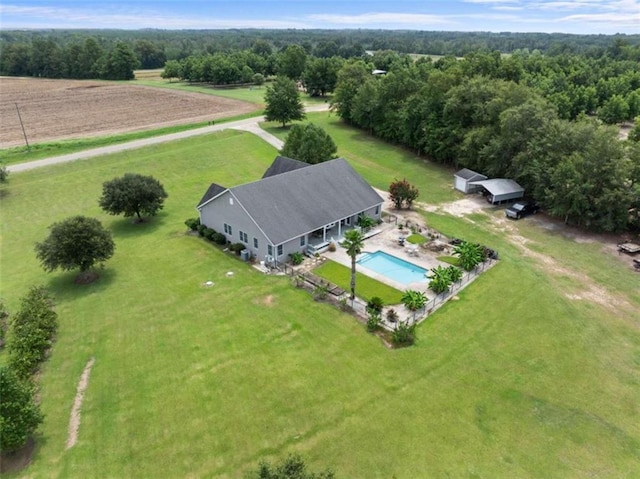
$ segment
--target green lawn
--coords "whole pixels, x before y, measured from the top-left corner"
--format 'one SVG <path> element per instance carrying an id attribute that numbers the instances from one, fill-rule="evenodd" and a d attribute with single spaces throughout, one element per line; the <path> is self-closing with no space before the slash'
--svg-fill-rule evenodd
<path id="1" fill-rule="evenodd" d="M 345 125 L 335 113 L 325 112 L 308 113 L 306 121 L 319 125 L 331 136 L 338 147 L 338 155 L 347 159 L 352 166 L 375 187 L 387 191 L 391 182 L 395 179 L 405 178 L 419 189 L 420 194 L 417 201 L 435 204 L 452 201 L 463 196 L 453 189 L 453 170 L 430 163 L 408 150 L 381 141 L 356 128 Z M 268 122 L 261 125 L 265 130 L 285 141 L 289 128 L 283 128 L 274 122 Z"/>
<path id="2" fill-rule="evenodd" d="M 199 84 L 191 84 L 187 82 L 173 80 L 171 81 L 160 79 L 137 79 L 135 83 L 141 85 L 194 92 L 234 99 L 241 100 L 257 104 L 262 108 L 265 106 L 264 99 L 266 89 L 270 83 L 259 86 L 248 86 L 221 88 L 216 88 Z M 301 94 L 301 99 L 304 105 L 310 105 L 325 103 L 325 98 L 313 97 L 305 94 Z"/>
<path id="3" fill-rule="evenodd" d="M 401 303 L 402 292 L 363 274 L 356 271 L 356 292 L 357 296 L 367 300 L 377 296 L 381 298 L 385 305 L 397 304 Z M 350 291 L 351 269 L 333 261 L 327 261 L 313 270 L 313 273 L 337 285 L 346 291 Z"/>
<path id="4" fill-rule="evenodd" d="M 518 233 L 530 240 L 530 247 L 563 268 L 553 269 L 537 257 L 524 254 L 482 214 L 468 219 L 429 214 L 429 225 L 446 234 L 489 245 L 499 251 L 502 260 L 419 327 L 416 346 L 389 351 L 357 321 L 292 286 L 286 277 L 267 276 L 186 232 L 183 220 L 196 215 L 195 205 L 211 181 L 230 186 L 259 178 L 278 152 L 248 133 L 230 131 L 12 175 L 0 198 L 0 295 L 13 312 L 30 285 L 43 284 L 56 294 L 60 325 L 58 339 L 40 380 L 42 408 L 45 414 L 33 463 L 21 476 L 33 478 L 190 477 L 239 478 L 262 459 L 282 458 L 292 451 L 302 453 L 311 469 L 333 468 L 339 478 L 487 477 L 496 478 L 640 477 L 640 297 L 637 274 L 593 244 L 578 243 L 536 228 L 530 221 L 517 222 Z M 48 224 L 78 213 L 98 217 L 114 234 L 117 250 L 96 284 L 74 286 L 72 273 L 44 274 L 34 256 L 33 243 L 45 237 Z M 405 175 L 432 201 L 453 197 L 450 174 L 347 128 L 342 131 L 335 117 L 318 116 L 340 146 L 340 152 L 377 185 Z M 128 220 L 103 214 L 96 205 L 103 182 L 128 171 L 153 175 L 163 183 L 169 194 L 164 211 L 148 225 L 134 225 Z M 96 358 L 85 396 L 78 445 L 65 451 L 69 415 L 82 369 L 90 356 Z M 609 294 L 614 300 L 608 304 L 590 301 L 589 291 Z M 207 279 L 216 282 L 210 289 L 202 286 Z"/>
<path id="5" fill-rule="evenodd" d="M 175 133 L 207 126 L 209 122 L 200 122 L 191 124 L 178 125 L 157 129 L 100 137 L 83 138 L 40 143 L 31 145 L 29 150 L 25 147 L 16 147 L 4 149 L 0 149 L 0 161 L 6 165 L 37 160 L 45 158 L 69 154 L 88 149 L 123 143 L 130 141 Z M 257 110 L 253 112 L 218 120 L 217 123 L 223 123 L 262 115 L 262 110 Z"/>

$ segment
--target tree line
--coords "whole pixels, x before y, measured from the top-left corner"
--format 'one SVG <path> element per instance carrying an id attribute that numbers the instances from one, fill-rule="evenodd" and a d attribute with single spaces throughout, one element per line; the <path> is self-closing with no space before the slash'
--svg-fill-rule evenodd
<path id="1" fill-rule="evenodd" d="M 13 43 L 30 44 L 33 39 L 52 39 L 62 47 L 93 36 L 104 48 L 121 40 L 132 48 L 139 42 L 152 45 L 165 56 L 165 60 L 178 60 L 189 56 L 248 49 L 257 41 L 267 42 L 276 50 L 281 50 L 292 44 L 301 45 L 307 53 L 320 57 L 340 56 L 346 58 L 360 55 L 365 51 L 392 50 L 402 53 L 463 56 L 474 51 L 485 50 L 509 53 L 526 48 L 553 55 L 566 53 L 581 54 L 596 57 L 602 56 L 614 44 L 623 45 L 639 45 L 640 35 L 585 35 L 554 33 L 483 32 L 401 31 L 357 29 L 333 30 L 311 29 L 306 30 L 286 29 L 160 30 L 149 29 L 139 30 L 74 30 L 57 29 L 53 30 L 5 30 L 0 33 L 0 43 L 2 47 Z M 163 65 L 147 66 L 140 55 L 142 68 L 155 68 Z"/>
<path id="2" fill-rule="evenodd" d="M 563 63 L 533 54 L 504 60 L 498 55 L 473 54 L 461 61 L 444 59 L 433 62 L 429 60 L 393 65 L 388 74 L 382 77 L 372 75 L 368 64 L 360 61 L 347 62 L 339 72 L 332 105 L 342 119 L 386 141 L 405 146 L 438 162 L 459 168 L 466 167 L 493 177 L 515 178 L 552 215 L 574 224 L 601 231 L 618 231 L 640 228 L 640 142 L 620 141 L 617 127 L 604 125 L 590 114 L 597 113 L 606 121 L 606 105 L 615 95 L 580 108 L 572 114 L 564 114 L 551 95 L 537 84 L 536 70 L 531 65 L 554 65 Z M 601 77 L 597 82 L 620 82 L 622 77 L 631 79 L 628 85 L 629 92 L 620 91 L 628 100 L 626 117 L 639 114 L 634 98 L 639 94 L 637 65 L 615 76 Z M 524 67 L 518 76 L 510 76 L 514 62 Z M 603 61 L 603 70 L 614 65 Z M 560 75 L 561 70 L 550 69 Z"/>

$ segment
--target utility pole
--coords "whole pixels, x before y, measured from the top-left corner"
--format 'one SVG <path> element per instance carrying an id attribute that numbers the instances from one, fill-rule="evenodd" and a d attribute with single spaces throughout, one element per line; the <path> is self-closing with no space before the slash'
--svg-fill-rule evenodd
<path id="1" fill-rule="evenodd" d="M 30 151 L 30 148 L 25 130 L 21 116 L 17 102 L 15 104 L 19 119 L 23 134 L 27 148 L 27 151 Z"/>

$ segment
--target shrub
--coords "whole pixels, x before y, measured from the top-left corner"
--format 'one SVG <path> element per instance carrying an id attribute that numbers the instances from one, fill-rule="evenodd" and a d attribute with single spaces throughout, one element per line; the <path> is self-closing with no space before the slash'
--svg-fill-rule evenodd
<path id="1" fill-rule="evenodd" d="M 198 218 L 190 218 L 186 220 L 185 219 L 185 224 L 191 231 L 195 231 L 197 230 L 199 225 L 200 225 L 200 219 Z"/>
<path id="2" fill-rule="evenodd" d="M 399 317 L 397 312 L 392 308 L 387 311 L 386 316 L 387 320 L 391 323 L 395 323 L 398 321 Z"/>
<path id="3" fill-rule="evenodd" d="M 24 446 L 37 427 L 43 421 L 43 416 L 35 399 L 35 394 L 33 388 L 27 382 L 22 380 L 8 366 L 2 366 L 0 370 L 0 406 L 0 453 L 16 451 Z"/>
<path id="4" fill-rule="evenodd" d="M 315 287 L 313 291 L 313 296 L 314 300 L 319 301 L 326 299 L 326 298 L 328 294 L 328 286 L 325 284 L 320 284 L 316 286 Z"/>
<path id="5" fill-rule="evenodd" d="M 366 307 L 367 314 L 372 314 L 374 313 L 380 315 L 384 306 L 384 301 L 379 297 L 375 296 L 368 300 Z"/>
<path id="6" fill-rule="evenodd" d="M 245 249 L 246 247 L 247 246 L 243 243 L 237 242 L 239 243 L 234 243 L 229 246 L 229 249 L 239 256 L 241 251 Z"/>
<path id="7" fill-rule="evenodd" d="M 205 225 L 201 224 L 197 226 L 197 230 L 200 235 L 200 236 L 204 236 L 204 231 L 208 228 Z"/>
<path id="8" fill-rule="evenodd" d="M 51 347 L 57 328 L 57 315 L 53 309 L 53 301 L 48 292 L 43 287 L 33 287 L 22 300 L 20 309 L 13 317 L 10 324 L 11 332 L 7 346 L 9 357 L 9 364 L 15 373 L 22 379 L 26 379 L 37 370 L 38 366 L 45 358 L 47 350 Z"/>
<path id="9" fill-rule="evenodd" d="M 217 244 L 220 245 L 224 245 L 228 242 L 225 235 L 221 233 L 215 232 L 212 236 L 211 240 Z"/>
<path id="10" fill-rule="evenodd" d="M 358 218 L 356 224 L 361 228 L 363 232 L 367 232 L 369 230 L 376 224 L 376 220 L 373 218 L 367 215 L 362 214 Z"/>
<path id="11" fill-rule="evenodd" d="M 304 260 L 304 256 L 299 252 L 294 252 L 289 255 L 291 259 L 291 263 L 294 265 L 300 265 Z"/>
<path id="12" fill-rule="evenodd" d="M 349 303 L 347 298 L 345 297 L 344 297 L 339 300 L 339 307 L 341 311 L 346 312 L 351 311 L 352 309 L 351 305 Z"/>
<path id="13" fill-rule="evenodd" d="M 401 299 L 405 307 L 411 311 L 417 311 L 425 305 L 427 301 L 425 294 L 420 291 L 412 290 L 406 290 Z"/>
<path id="14" fill-rule="evenodd" d="M 392 335 L 392 339 L 393 343 L 397 346 L 409 346 L 415 344 L 415 330 L 416 326 L 415 323 L 409 326 L 405 323 L 400 323 L 397 328 L 393 331 Z"/>
<path id="15" fill-rule="evenodd" d="M 5 308 L 4 303 L 0 300 L 0 351 L 4 346 L 5 342 L 6 332 L 8 328 L 8 319 L 7 319 L 9 315 Z"/>
<path id="16" fill-rule="evenodd" d="M 373 311 L 369 311 L 369 314 L 366 326 L 368 332 L 375 332 L 379 327 L 380 322 L 381 320 L 380 313 L 378 312 Z"/>
<path id="17" fill-rule="evenodd" d="M 328 247 L 328 250 L 331 252 L 335 252 L 336 250 L 336 244 L 335 242 L 331 242 Z"/>
<path id="18" fill-rule="evenodd" d="M 208 240 L 212 240 L 213 235 L 217 233 L 216 232 L 214 229 L 210 228 L 206 227 L 208 228 L 205 228 L 202 234 L 203 237 Z"/>
<path id="19" fill-rule="evenodd" d="M 463 275 L 463 271 L 459 268 L 455 266 L 452 265 L 446 268 L 446 269 L 448 273 L 450 281 L 453 283 L 457 283 L 458 282 L 462 279 Z"/>

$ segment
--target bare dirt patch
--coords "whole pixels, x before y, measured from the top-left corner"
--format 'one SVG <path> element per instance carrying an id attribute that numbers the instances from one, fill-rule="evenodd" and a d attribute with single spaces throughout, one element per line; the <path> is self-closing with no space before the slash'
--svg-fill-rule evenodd
<path id="1" fill-rule="evenodd" d="M 33 144 L 55 140 L 108 135 L 120 133 L 153 129 L 175 125 L 201 122 L 248 113 L 256 110 L 256 105 L 246 102 L 197 93 L 141 86 L 133 83 L 118 83 L 95 81 L 35 79 L 31 78 L 0 77 L 0 148 L 24 145 L 24 139 L 16 107 L 17 103 L 29 142 Z"/>
<path id="2" fill-rule="evenodd" d="M 0 473 L 4 474 L 7 473 L 15 473 L 27 467 L 31 462 L 35 448 L 35 441 L 33 437 L 30 437 L 27 441 L 24 447 L 17 451 L 0 455 Z"/>
<path id="3" fill-rule="evenodd" d="M 81 413 L 81 409 L 84 396 L 88 383 L 90 373 L 95 360 L 93 357 L 87 362 L 77 386 L 77 390 L 71 412 L 66 447 L 68 449 L 72 447 L 76 444 L 80 425 Z"/>

